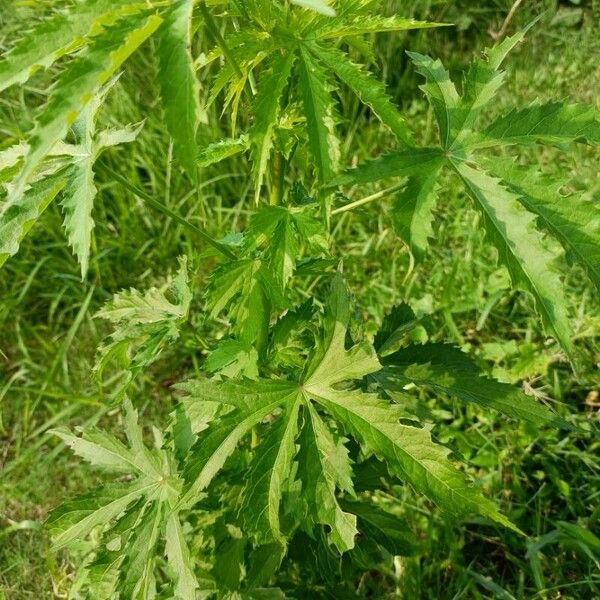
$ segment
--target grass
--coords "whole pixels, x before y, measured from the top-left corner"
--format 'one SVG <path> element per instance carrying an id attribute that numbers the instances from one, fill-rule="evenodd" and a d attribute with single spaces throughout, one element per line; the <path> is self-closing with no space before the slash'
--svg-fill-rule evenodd
<path id="1" fill-rule="evenodd" d="M 598 443 L 598 381 L 593 372 L 597 364 L 598 303 L 581 272 L 564 264 L 582 374 L 576 379 L 555 343 L 545 336 L 528 297 L 511 291 L 506 273 L 499 268 L 452 178 L 444 184 L 435 221 L 435 238 L 424 264 L 415 266 L 393 232 L 386 199 L 334 218 L 334 234 L 345 257 L 344 271 L 364 311 L 367 329 L 372 330 L 394 303 L 410 296 L 414 309 L 428 317 L 430 334 L 470 349 L 501 379 L 520 383 L 571 420 L 582 432 L 571 435 L 519 425 L 494 415 L 453 403 L 424 398 L 436 416 L 435 436 L 469 460 L 471 471 L 528 538 L 472 523 L 455 524 L 404 489 L 393 489 L 382 499 L 420 534 L 426 544 L 422 556 L 398 559 L 376 571 L 366 570 L 360 581 L 339 582 L 339 597 L 358 589 L 360 597 L 417 599 L 502 598 L 600 598 L 600 532 Z M 205 172 L 196 190 L 170 163 L 170 148 L 152 98 L 156 98 L 148 73 L 152 67 L 142 53 L 126 74 L 103 119 L 122 124 L 147 118 L 139 143 L 106 155 L 99 171 L 100 193 L 96 208 L 95 245 L 89 281 L 80 283 L 77 266 L 61 234 L 59 207 L 50 209 L 14 258 L 0 272 L 0 468 L 0 596 L 10 600 L 65 597 L 73 568 L 67 555 L 52 555 L 42 524 L 47 511 L 69 495 L 92 486 L 98 478 L 45 433 L 56 424 L 115 423 L 114 412 L 102 388 L 90 375 L 96 348 L 107 330 L 93 315 L 113 293 L 125 287 L 147 288 L 176 268 L 178 255 L 197 252 L 203 244 L 178 224 L 152 210 L 111 178 L 108 170 L 113 168 L 182 216 L 218 237 L 243 227 L 250 190 L 246 164 L 238 158 Z M 566 97 L 593 103 L 600 81 L 597 60 L 600 36 L 589 9 L 580 23 L 573 7 L 563 7 L 575 25 L 549 20 L 509 59 L 508 83 L 497 109 L 539 98 Z M 508 2 L 489 2 L 469 11 L 460 5 L 429 8 L 470 28 L 418 33 L 408 38 L 383 35 L 376 44 L 395 97 L 402 101 L 425 138 L 434 135 L 431 116 L 416 89 L 417 80 L 400 57 L 406 45 L 438 54 L 456 68 L 463 66 L 471 52 L 490 42 L 486 29 L 498 29 Z M 181 344 L 139 381 L 132 396 L 148 420 L 161 425 L 175 400 L 168 387 L 202 358 L 203 329 L 188 328 Z M 600 199 L 599 154 L 581 146 L 567 159 L 555 152 L 531 154 L 551 173 L 560 164 L 578 177 L 573 185 Z M 389 142 L 366 115 L 359 133 L 350 130 L 346 142 L 360 158 L 378 153 Z M 16 92 L 1 99 L 0 128 L 7 139 L 28 123 L 14 123 L 15 105 L 25 101 Z M 200 134 L 208 141 L 219 136 L 216 113 Z M 346 116 L 359 109 L 353 101 L 344 98 L 342 112 Z M 319 588 L 304 589 L 293 579 L 299 597 L 311 597 Z M 529 20 L 529 6 L 516 16 L 515 27 Z M 416 14 L 427 10 L 430 3 L 414 2 Z M 39 90 L 29 89 L 27 95 L 41 97 Z"/>

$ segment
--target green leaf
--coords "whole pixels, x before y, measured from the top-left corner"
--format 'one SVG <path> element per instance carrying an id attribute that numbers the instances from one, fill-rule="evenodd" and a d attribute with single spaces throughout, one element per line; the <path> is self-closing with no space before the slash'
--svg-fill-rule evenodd
<path id="1" fill-rule="evenodd" d="M 128 370 L 128 374 L 121 386 L 117 386 L 116 394 L 120 394 L 132 378 L 155 361 L 166 346 L 179 338 L 179 328 L 187 318 L 191 300 L 191 291 L 188 284 L 188 275 L 187 258 L 183 256 L 180 260 L 180 267 L 170 286 L 174 302 L 168 299 L 164 291 L 153 287 L 143 294 L 133 289 L 115 294 L 112 301 L 106 304 L 96 316 L 111 322 L 115 327 L 114 331 L 101 346 L 94 370 L 101 375 L 108 364 L 120 358 L 123 367 Z"/>
<path id="2" fill-rule="evenodd" d="M 122 14 L 133 14 L 148 7 L 147 3 L 131 0 L 89 0 L 78 3 L 68 12 L 58 12 L 52 17 L 43 21 L 18 42 L 3 58 L 0 64 L 0 92 L 12 85 L 25 83 L 38 68 L 47 68 L 64 55 L 79 49 L 85 42 L 86 36 L 99 34 L 104 26 L 109 25 Z"/>
<path id="3" fill-rule="evenodd" d="M 101 591 L 112 598 L 118 581 L 119 590 L 129 598 L 142 598 L 153 597 L 155 584 L 154 569 L 157 557 L 158 539 L 166 537 L 166 552 L 176 580 L 175 586 L 182 598 L 193 598 L 195 580 L 187 548 L 175 506 L 181 492 L 182 482 L 169 452 L 162 448 L 163 442 L 155 433 L 155 448 L 149 449 L 143 442 L 143 433 L 138 423 L 137 413 L 129 401 L 125 401 L 124 429 L 129 443 L 129 448 L 109 434 L 93 428 L 78 438 L 64 431 L 54 431 L 80 456 L 106 471 L 128 475 L 129 483 L 103 485 L 97 490 L 69 501 L 51 512 L 47 524 L 53 535 L 55 548 L 59 549 L 72 544 L 79 544 L 94 531 L 98 531 L 91 544 L 83 546 L 87 553 L 95 553 L 94 558 L 86 560 L 87 582 L 91 590 Z"/>
<path id="4" fill-rule="evenodd" d="M 252 214 L 247 231 L 247 250 L 263 249 L 263 257 L 266 261 L 270 271 L 282 288 L 286 287 L 294 273 L 300 253 L 300 245 L 304 244 L 314 251 L 323 253 L 327 247 L 325 226 L 314 214 L 320 209 L 316 203 L 312 202 L 299 206 L 270 206 L 264 207 Z"/>
<path id="5" fill-rule="evenodd" d="M 94 226 L 94 221 L 92 217 L 92 212 L 97 189 L 94 183 L 93 160 L 89 154 L 76 160 L 69 170 L 69 176 L 61 203 L 65 213 L 64 225 L 67 235 L 80 264 L 82 281 L 84 279 L 88 269 L 92 230 Z"/>
<path id="6" fill-rule="evenodd" d="M 221 161 L 229 157 L 234 156 L 247 150 L 249 146 L 248 136 L 243 135 L 235 139 L 225 139 L 210 145 L 200 150 L 197 157 L 197 163 L 198 167 L 204 168 Z"/>
<path id="7" fill-rule="evenodd" d="M 211 402 L 231 406 L 236 409 L 222 419 L 211 424 L 207 432 L 202 435 L 190 452 L 190 457 L 186 465 L 186 478 L 188 485 L 186 493 L 181 501 L 181 506 L 191 506 L 198 500 L 202 491 L 206 489 L 213 479 L 222 468 L 227 458 L 231 455 L 242 438 L 257 424 L 274 411 L 278 407 L 294 400 L 298 394 L 297 386 L 293 382 L 277 381 L 232 381 L 221 383 L 215 381 L 199 382 L 191 382 L 177 387 L 193 395 L 186 404 Z"/>
<path id="8" fill-rule="evenodd" d="M 289 477 L 295 452 L 295 440 L 298 429 L 298 413 L 300 404 L 297 392 L 296 398 L 287 404 L 282 415 L 261 442 L 256 450 L 250 469 L 245 478 L 245 488 L 240 513 L 247 532 L 252 532 L 259 542 L 269 542 L 273 540 L 285 546 L 285 539 L 281 533 L 279 512 L 285 484 Z"/>
<path id="9" fill-rule="evenodd" d="M 140 470 L 135 457 L 118 439 L 100 430 L 94 429 L 87 429 L 81 437 L 71 434 L 67 429 L 55 429 L 48 432 L 59 437 L 74 453 L 93 465 L 99 467 L 108 472 L 127 473 Z"/>
<path id="10" fill-rule="evenodd" d="M 440 149 L 424 147 L 389 153 L 379 158 L 364 163 L 353 169 L 348 170 L 331 181 L 330 187 L 339 186 L 346 186 L 373 182 L 392 177 L 427 176 L 432 169 L 438 168 L 442 155 Z"/>
<path id="11" fill-rule="evenodd" d="M 426 84 L 420 86 L 431 104 L 438 124 L 442 148 L 446 148 L 450 146 L 452 131 L 457 128 L 456 119 L 460 103 L 460 98 L 448 72 L 439 60 L 434 60 L 427 56 L 412 52 L 406 52 L 414 63 L 418 72 L 426 78 Z"/>
<path id="12" fill-rule="evenodd" d="M 402 478 L 446 510 L 457 515 L 477 512 L 510 528 L 516 529 L 507 519 L 498 512 L 494 504 L 483 496 L 447 459 L 450 450 L 432 442 L 429 430 L 424 426 L 420 427 L 401 423 L 400 419 L 407 416 L 399 407 L 379 399 L 376 395 L 359 391 L 343 390 L 333 387 L 347 380 L 360 378 L 377 372 L 381 367 L 372 347 L 362 344 L 358 344 L 349 349 L 345 350 L 345 340 L 349 317 L 349 301 L 340 277 L 333 283 L 324 333 L 302 383 L 302 389 L 305 396 L 313 399 L 323 407 L 370 451 L 385 460 L 391 472 Z"/>
<path id="13" fill-rule="evenodd" d="M 352 472 L 350 462 L 343 438 L 336 439 L 314 407 L 309 403 L 305 410 L 305 421 L 303 427 L 298 460 L 299 464 L 299 476 L 303 485 L 302 494 L 309 507 L 310 512 L 315 523 L 329 527 L 329 541 L 337 547 L 341 553 L 354 548 L 354 539 L 357 533 L 355 516 L 342 510 L 336 497 L 336 488 L 353 495 Z"/>
<path id="14" fill-rule="evenodd" d="M 343 82 L 359 97 L 362 103 L 370 107 L 383 124 L 389 128 L 399 141 L 408 146 L 413 146 L 412 135 L 405 119 L 386 93 L 384 84 L 380 82 L 375 78 L 362 66 L 354 64 L 345 53 L 333 48 L 325 48 L 315 44 L 310 46 L 312 52 Z"/>
<path id="15" fill-rule="evenodd" d="M 427 175 L 410 177 L 405 188 L 399 193 L 394 202 L 393 207 L 394 228 L 399 237 L 407 243 L 414 257 L 418 261 L 423 260 L 428 244 L 428 239 L 434 236 L 431 223 L 437 198 L 435 191 L 435 186 L 439 171 L 442 165 L 441 161 L 436 165 L 432 165 L 431 170 Z"/>
<path id="16" fill-rule="evenodd" d="M 408 332 L 414 328 L 418 321 L 416 315 L 408 304 L 402 302 L 393 308 L 391 312 L 385 317 L 381 327 L 375 336 L 374 342 L 374 346 L 379 356 L 385 355 L 388 351 L 393 349 L 404 337 Z"/>
<path id="17" fill-rule="evenodd" d="M 358 501 L 344 501 L 343 506 L 358 517 L 358 527 L 362 535 L 369 540 L 375 542 L 386 549 L 392 556 L 408 556 L 416 554 L 422 547 L 414 534 L 407 525 L 399 516 L 391 514 L 372 502 Z"/>
<path id="18" fill-rule="evenodd" d="M 317 12 L 326 16 L 335 16 L 336 12 L 330 5 L 330 2 L 327 0 L 291 0 L 291 3 L 301 7 L 316 11 Z"/>
<path id="19" fill-rule="evenodd" d="M 207 294 L 207 306 L 210 311 L 210 317 L 214 319 L 226 310 L 232 325 L 232 331 L 244 344 L 255 345 L 259 355 L 264 350 L 272 308 L 285 306 L 285 300 L 281 294 L 279 284 L 275 281 L 259 259 L 242 259 L 222 265 L 211 278 Z"/>
<path id="20" fill-rule="evenodd" d="M 57 142 L 63 138 L 78 115 L 93 99 L 103 85 L 113 76 L 123 63 L 159 26 L 161 19 L 158 15 L 138 15 L 126 19 L 122 19 L 112 26 L 107 28 L 103 35 L 96 38 L 86 51 L 71 62 L 61 75 L 53 88 L 48 102 L 37 119 L 35 127 L 29 139 L 29 149 L 23 160 L 23 165 L 9 196 L 9 202 L 16 201 L 23 193 L 32 173 Z"/>
<path id="21" fill-rule="evenodd" d="M 508 114 L 497 119 L 483 131 L 480 137 L 476 136 L 469 147 L 479 148 L 504 144 L 531 144 L 535 143 L 554 144 L 563 144 L 581 141 L 596 145 L 600 144 L 600 122 L 597 118 L 595 108 L 559 102 L 553 102 L 546 104 L 534 103 L 524 109 L 514 109 Z"/>
<path id="22" fill-rule="evenodd" d="M 139 482 L 129 486 L 111 486 L 66 502 L 51 513 L 46 523 L 53 536 L 53 549 L 59 550 L 85 537 L 96 527 L 104 526 L 111 522 L 123 512 L 129 505 L 154 488 L 155 484 L 144 482 Z"/>
<path id="23" fill-rule="evenodd" d="M 476 404 L 485 408 L 491 408 L 516 419 L 521 419 L 537 425 L 552 425 L 567 429 L 573 428 L 533 398 L 512 385 L 503 383 L 482 375 L 470 357 L 454 346 L 436 343 L 428 343 L 421 345 L 413 345 L 403 348 L 383 358 L 384 368 L 376 377 L 381 381 L 384 388 L 390 383 L 402 386 L 410 383 L 449 395 L 462 401 Z"/>
<path id="24" fill-rule="evenodd" d="M 233 339 L 221 341 L 216 349 L 211 352 L 204 364 L 204 368 L 210 373 L 214 373 L 218 372 L 222 375 L 231 378 L 239 376 L 243 376 L 252 379 L 258 378 L 258 355 L 255 349 L 242 341 Z"/>
<path id="25" fill-rule="evenodd" d="M 124 549 L 125 559 L 124 567 L 121 571 L 121 579 L 119 589 L 123 597 L 142 600 L 148 598 L 156 597 L 156 584 L 153 573 L 154 569 L 155 548 L 159 538 L 163 517 L 163 507 L 158 503 L 153 503 L 143 514 L 141 523 L 131 532 Z"/>
<path id="26" fill-rule="evenodd" d="M 339 141 L 335 133 L 335 119 L 333 101 L 331 95 L 332 88 L 327 79 L 327 75 L 322 67 L 305 48 L 300 49 L 300 83 L 305 116 L 306 116 L 310 150 L 315 162 L 320 183 L 330 180 L 338 169 L 340 155 Z"/>
<path id="27" fill-rule="evenodd" d="M 199 586 L 194 571 L 189 549 L 186 543 L 181 525 L 176 514 L 172 512 L 167 519 L 165 550 L 169 564 L 176 577 L 175 590 L 176 597 L 182 600 L 196 600 L 196 590 Z"/>
<path id="28" fill-rule="evenodd" d="M 199 83 L 195 72 L 191 50 L 192 37 L 191 22 L 195 0 L 179 0 L 168 12 L 163 23 L 157 32 L 158 42 L 157 48 L 158 64 L 157 80 L 159 85 L 166 126 L 174 142 L 174 155 L 186 170 L 190 178 L 195 181 L 197 177 L 196 157 L 198 153 L 196 134 L 200 118 L 200 94 Z"/>
<path id="29" fill-rule="evenodd" d="M 485 49 L 483 58 L 474 60 L 465 75 L 462 95 L 454 118 L 453 135 L 454 141 L 451 147 L 455 147 L 469 137 L 473 124 L 483 108 L 491 102 L 504 81 L 504 73 L 499 68 L 506 56 L 524 37 L 526 32 L 533 24 L 512 36 L 506 38 L 491 48 Z"/>
<path id="30" fill-rule="evenodd" d="M 567 252 L 567 256 L 584 267 L 593 283 L 600 289 L 600 213 L 596 202 L 584 200 L 581 194 L 562 195 L 560 190 L 564 182 L 557 181 L 528 169 L 518 167 L 514 162 L 495 159 L 493 165 L 496 172 L 501 175 L 507 186 L 514 194 L 518 195 L 520 201 L 527 210 L 537 215 L 539 224 L 554 236 L 563 246 Z"/>
<path id="31" fill-rule="evenodd" d="M 254 172 L 256 185 L 255 200 L 258 205 L 267 167 L 268 162 L 273 145 L 273 136 L 279 112 L 280 100 L 289 78 L 296 55 L 292 53 L 277 54 L 270 62 L 268 74 L 264 76 L 260 83 L 260 90 L 256 97 L 254 110 L 255 122 L 250 134 L 250 139 L 254 164 Z"/>
<path id="32" fill-rule="evenodd" d="M 573 346 L 562 282 L 555 272 L 554 261 L 557 255 L 548 248 L 534 226 L 535 217 L 523 208 L 516 195 L 503 186 L 501 181 L 462 162 L 452 163 L 468 189 L 483 217 L 485 229 L 491 241 L 497 249 L 500 263 L 507 267 L 515 286 L 531 293 L 535 299 L 538 310 L 547 328 L 552 331 L 571 360 L 573 360 Z"/>
<path id="33" fill-rule="evenodd" d="M 325 21 L 317 30 L 316 35 L 318 39 L 337 39 L 348 36 L 354 36 L 384 32 L 391 32 L 412 30 L 444 26 L 447 24 L 421 21 L 406 18 L 395 15 L 387 17 L 378 15 L 366 15 L 353 19 L 346 19 L 346 23 L 340 23 L 336 20 L 331 23 Z"/>
<path id="34" fill-rule="evenodd" d="M 21 195 L 12 197 L 3 204 L 0 214 L 0 266 L 4 264 L 8 257 L 15 255 L 18 251 L 20 243 L 40 216 L 65 186 L 67 179 L 67 173 L 63 169 L 56 174 L 35 182 Z"/>

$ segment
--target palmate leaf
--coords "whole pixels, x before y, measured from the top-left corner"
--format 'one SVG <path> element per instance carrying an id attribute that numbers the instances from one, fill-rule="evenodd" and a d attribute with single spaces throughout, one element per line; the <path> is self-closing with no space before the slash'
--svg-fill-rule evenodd
<path id="1" fill-rule="evenodd" d="M 154 572 L 159 539 L 166 538 L 166 551 L 169 562 L 174 566 L 173 577 L 178 598 L 193 600 L 196 596 L 197 582 L 175 505 L 181 489 L 181 480 L 166 450 L 147 448 L 143 443 L 137 415 L 130 402 L 125 401 L 124 423 L 129 445 L 127 446 L 111 435 L 97 430 L 86 432 L 81 438 L 63 430 L 53 432 L 70 445 L 75 452 L 93 465 L 109 472 L 127 474 L 131 479 L 129 484 L 116 483 L 105 485 L 101 489 L 69 501 L 51 512 L 47 522 L 56 550 L 80 541 L 96 531 L 100 532 L 94 547 L 95 554 L 85 565 L 78 585 L 85 588 L 95 598 L 101 589 L 104 597 L 115 597 L 117 585 L 120 594 L 129 598 L 150 598 L 156 594 Z"/>
<path id="2" fill-rule="evenodd" d="M 71 11 L 58 13 L 38 25 L 17 43 L 0 61 L 0 92 L 14 84 L 21 84 L 27 81 L 37 68 L 47 68 L 62 56 L 78 49 L 85 41 L 87 36 L 99 34 L 104 26 L 110 25 L 120 16 L 137 12 L 148 8 L 148 3 L 132 0 L 89 0 L 75 4 Z"/>
<path id="3" fill-rule="evenodd" d="M 295 271 L 297 262 L 300 257 L 300 246 L 304 245 L 315 252 L 320 253 L 326 253 L 327 243 L 325 235 L 325 225 L 316 217 L 319 207 L 314 201 L 298 206 L 293 205 L 264 207 L 252 214 L 246 236 L 246 251 L 261 250 L 263 259 L 282 288 L 286 288 Z"/>
<path id="4" fill-rule="evenodd" d="M 562 144 L 581 140 L 597 144 L 599 127 L 593 110 L 562 104 L 535 105 L 498 120 L 480 134 L 472 130 L 483 108 L 490 103 L 503 80 L 499 67 L 509 51 L 525 36 L 523 31 L 485 51 L 485 58 L 477 59 L 466 73 L 461 97 L 441 62 L 416 53 L 408 53 L 427 82 L 422 87 L 432 107 L 439 128 L 440 148 L 424 148 L 394 152 L 351 170 L 335 178 L 331 184 L 351 185 L 376 181 L 390 177 L 408 177 L 408 183 L 395 205 L 394 213 L 396 229 L 418 258 L 422 256 L 431 227 L 431 212 L 436 200 L 428 191 L 434 185 L 433 174 L 448 166 L 457 173 L 481 214 L 488 237 L 498 252 L 499 261 L 507 267 L 515 286 L 532 294 L 546 329 L 555 336 L 573 363 L 574 354 L 563 285 L 553 266 L 558 254 L 534 227 L 534 213 L 539 215 L 546 229 L 556 236 L 574 259 L 579 260 L 594 279 L 597 260 L 594 252 L 584 258 L 585 248 L 598 242 L 596 225 L 585 225 L 585 219 L 577 207 L 577 201 L 568 209 L 565 201 L 562 213 L 535 198 L 540 196 L 541 188 L 530 194 L 518 181 L 503 181 L 493 174 L 512 176 L 504 167 L 502 159 L 480 159 L 475 151 L 497 144 L 544 142 Z M 567 219 L 566 212 L 573 212 L 575 216 Z M 530 176 L 526 186 L 533 188 Z"/>
<path id="5" fill-rule="evenodd" d="M 9 195 L 7 204 L 18 202 L 33 172 L 53 146 L 65 136 L 69 127 L 78 115 L 94 97 L 105 83 L 113 76 L 123 63 L 160 25 L 162 19 L 157 15 L 140 14 L 119 21 L 114 25 L 106 28 L 102 36 L 95 38 L 92 43 L 82 55 L 73 60 L 62 74 L 53 89 L 48 102 L 37 119 L 35 127 L 28 141 L 29 147 L 13 189 Z"/>
<path id="6" fill-rule="evenodd" d="M 166 15 L 163 23 L 157 33 L 158 43 L 157 47 L 158 65 L 157 79 L 161 92 L 161 99 L 168 131 L 174 141 L 174 155 L 184 167 L 191 179 L 195 181 L 197 177 L 196 156 L 198 152 L 196 141 L 196 134 L 200 117 L 199 83 L 196 76 L 190 49 L 192 40 L 191 21 L 195 0 L 178 0 Z"/>
<path id="7" fill-rule="evenodd" d="M 251 430 L 269 418 L 268 431 L 257 448 L 243 493 L 242 520 L 261 543 L 267 541 L 266 534 L 279 543 L 286 542 L 279 517 L 284 492 L 292 482 L 290 466 L 296 452 L 296 431 L 300 428 L 297 475 L 301 483 L 301 497 L 307 506 L 313 523 L 327 525 L 330 530 L 329 540 L 342 551 L 353 547 L 357 520 L 340 508 L 336 490 L 352 494 L 351 465 L 341 436 L 330 428 L 329 419 L 333 417 L 338 427 L 352 434 L 364 448 L 385 460 L 389 470 L 452 513 L 459 515 L 478 512 L 509 527 L 513 527 L 496 509 L 447 459 L 448 450 L 434 443 L 427 429 L 404 424 L 399 421 L 407 416 L 399 407 L 376 396 L 353 389 L 341 389 L 340 385 L 379 371 L 381 367 L 374 349 L 366 343 L 359 343 L 346 350 L 345 342 L 350 314 L 349 299 L 341 277 L 335 277 L 322 333 L 304 373 L 296 375 L 296 380 L 263 380 L 194 381 L 178 386 L 191 395 L 186 400 L 186 406 L 218 403 L 227 408 L 227 415 L 213 421 L 190 450 L 186 471 L 187 489 L 180 506 L 190 506 L 197 502 L 241 441 Z M 303 424 L 298 427 L 298 410 L 302 408 Z"/>
<path id="8" fill-rule="evenodd" d="M 256 347 L 260 355 L 264 351 L 268 326 L 272 309 L 284 307 L 286 302 L 281 292 L 280 285 L 258 258 L 244 258 L 221 265 L 212 275 L 207 292 L 207 306 L 210 318 L 215 319 L 225 311 L 232 324 L 232 331 L 244 344 Z"/>
<path id="9" fill-rule="evenodd" d="M 457 515 L 464 515 L 470 512 L 477 512 L 509 527 L 515 527 L 498 512 L 494 504 L 485 498 L 447 459 L 448 450 L 432 441 L 430 433 L 427 429 L 401 423 L 400 419 L 408 417 L 398 407 L 382 400 L 375 395 L 357 391 L 343 391 L 333 387 L 344 381 L 366 376 L 378 371 L 381 367 L 373 348 L 366 345 L 357 345 L 345 351 L 345 339 L 349 316 L 348 298 L 339 277 L 333 286 L 323 340 L 318 347 L 313 360 L 302 383 L 303 393 L 323 406 L 340 423 L 369 450 L 385 460 L 389 469 L 446 510 Z"/>
<path id="10" fill-rule="evenodd" d="M 438 343 L 428 343 L 421 345 L 410 345 L 382 358 L 384 368 L 374 376 L 387 390 L 397 386 L 401 389 L 409 383 L 454 397 L 462 401 L 493 409 L 513 418 L 527 421 L 537 425 L 552 425 L 571 430 L 569 425 L 533 398 L 525 394 L 517 388 L 482 375 L 473 361 L 459 349 L 451 345 Z"/>

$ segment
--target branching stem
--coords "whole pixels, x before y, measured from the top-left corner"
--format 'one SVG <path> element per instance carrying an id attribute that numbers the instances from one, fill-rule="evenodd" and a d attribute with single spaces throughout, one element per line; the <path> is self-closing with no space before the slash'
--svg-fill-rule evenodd
<path id="1" fill-rule="evenodd" d="M 380 191 L 368 196 L 337 208 L 331 211 L 331 216 L 355 209 L 356 208 L 369 203 L 383 198 L 391 194 L 404 188 L 406 184 L 402 183 Z"/>
<path id="2" fill-rule="evenodd" d="M 196 234 L 218 251 L 224 256 L 231 260 L 236 260 L 236 255 L 228 248 L 213 238 L 203 230 L 176 213 L 144 191 L 131 183 L 124 177 L 109 167 L 107 167 L 111 175 L 120 183 L 152 207 L 166 215 L 178 223 Z"/>

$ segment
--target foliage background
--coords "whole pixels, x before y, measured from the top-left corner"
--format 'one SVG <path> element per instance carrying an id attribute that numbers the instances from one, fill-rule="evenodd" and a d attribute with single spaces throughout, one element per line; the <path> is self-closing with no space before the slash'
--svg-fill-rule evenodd
<path id="1" fill-rule="evenodd" d="M 571 267 L 567 281 L 583 375 L 576 379 L 555 344 L 547 342 L 527 296 L 511 292 L 508 279 L 482 238 L 474 211 L 465 210 L 455 180 L 448 178 L 435 219 L 435 240 L 424 263 L 412 271 L 408 254 L 393 234 L 385 203 L 343 216 L 336 225 L 347 276 L 374 331 L 388 306 L 411 295 L 414 307 L 431 317 L 440 339 L 451 339 L 489 361 L 495 376 L 535 391 L 543 401 L 564 403 L 586 433 L 574 436 L 551 430 L 540 431 L 451 402 L 430 404 L 439 420 L 435 435 L 462 454 L 507 515 L 530 536 L 526 541 L 509 532 L 497 531 L 485 537 L 467 522 L 459 528 L 417 497 L 390 498 L 390 507 L 424 535 L 425 548 L 421 556 L 399 560 L 346 582 L 347 591 L 366 597 L 443 598 L 590 598 L 600 597 L 600 470 L 597 464 L 598 378 L 598 302 L 580 270 Z M 198 249 L 198 240 L 136 200 L 98 166 L 99 194 L 91 273 L 84 285 L 61 232 L 62 215 L 57 205 L 46 212 L 34 235 L 25 239 L 19 254 L 0 271 L 0 591 L 7 599 L 64 597 L 73 568 L 66 555 L 53 556 L 42 523 L 48 510 L 68 496 L 90 486 L 95 475 L 44 433 L 56 423 L 75 425 L 96 422 L 118 429 L 119 424 L 89 374 L 105 327 L 92 316 L 113 293 L 130 285 L 144 290 L 176 269 L 178 255 Z M 243 226 L 251 189 L 247 165 L 239 158 L 206 170 L 196 189 L 169 161 L 171 150 L 160 117 L 150 55 L 141 51 L 133 58 L 100 118 L 108 124 L 146 121 L 138 142 L 104 155 L 104 164 L 149 189 L 169 207 L 220 236 Z M 600 7 L 597 2 L 524 2 L 508 28 L 511 33 L 545 9 L 544 19 L 507 61 L 508 81 L 496 110 L 536 99 L 567 98 L 600 106 Z M 419 81 L 404 55 L 405 48 L 437 55 L 454 71 L 464 67 L 474 53 L 490 43 L 489 29 L 497 32 L 512 2 L 427 1 L 389 2 L 389 10 L 456 24 L 454 28 L 379 36 L 376 41 L 377 69 L 426 141 L 435 134 L 432 117 L 417 87 Z M 189 326 L 181 343 L 139 380 L 134 399 L 145 419 L 161 424 L 174 404 L 170 384 L 193 372 L 201 353 L 203 332 Z M 22 90 L 11 90 L 0 98 L 0 144 L 4 146 L 32 124 L 33 107 L 43 101 L 53 73 L 41 74 Z M 567 157 L 552 150 L 533 150 L 549 172 L 578 174 L 573 185 L 600 202 L 599 151 L 578 145 Z M 346 122 L 360 121 L 360 132 L 346 127 L 344 144 L 356 149 L 356 161 L 384 152 L 393 143 L 349 95 L 341 104 Z M 0 1 L 0 47 L 7 47 L 26 19 L 39 18 L 65 2 L 16 2 Z M 213 108 L 200 132 L 200 142 L 214 141 L 228 128 Z M 294 572 L 281 574 L 294 582 Z"/>

